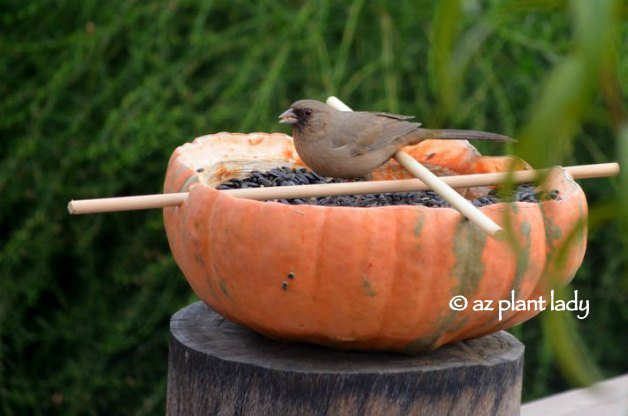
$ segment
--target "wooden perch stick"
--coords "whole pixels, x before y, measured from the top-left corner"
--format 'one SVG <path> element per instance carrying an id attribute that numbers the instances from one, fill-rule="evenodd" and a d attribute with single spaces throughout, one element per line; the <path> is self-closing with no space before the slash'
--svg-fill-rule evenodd
<path id="1" fill-rule="evenodd" d="M 398 150 L 394 156 L 398 163 L 416 177 L 426 184 L 452 206 L 462 213 L 466 217 L 488 234 L 498 239 L 502 239 L 506 236 L 504 230 L 496 223 L 461 195 L 440 179 L 411 156 L 404 151 Z M 327 104 L 341 111 L 351 111 L 353 110 L 336 97 L 332 96 L 327 99 Z"/>
<path id="2" fill-rule="evenodd" d="M 179 205 L 188 197 L 188 192 L 172 193 L 122 197 L 101 198 L 97 199 L 73 200 L 68 203 L 68 210 L 70 214 L 84 214 L 110 212 L 139 210 L 146 209 L 160 208 Z"/>
<path id="3" fill-rule="evenodd" d="M 477 225 L 484 231 L 495 238 L 500 239 L 505 238 L 505 231 L 495 222 L 447 184 L 440 179 L 411 156 L 407 153 L 402 151 L 397 151 L 394 156 L 399 163 L 410 172 L 429 186 L 432 190 L 438 194 L 466 217 Z"/>
<path id="4" fill-rule="evenodd" d="M 351 195 L 423 191 L 431 188 L 418 179 L 403 179 L 397 180 L 354 182 L 260 188 L 252 188 L 225 190 L 219 191 L 231 196 L 241 198 L 259 200 L 288 199 L 343 195 Z M 188 196 L 187 192 L 177 193 L 81 200 L 71 201 L 68 205 L 68 209 L 71 214 L 83 214 L 135 210 L 161 208 L 180 205 Z M 548 173 L 549 169 L 521 171 L 448 176 L 438 177 L 441 181 L 453 188 L 464 188 L 482 186 L 498 185 L 510 180 L 514 183 L 522 183 L 533 182 Z M 599 164 L 564 167 L 574 179 L 596 178 L 614 176 L 619 173 L 619 165 L 615 163 Z"/>

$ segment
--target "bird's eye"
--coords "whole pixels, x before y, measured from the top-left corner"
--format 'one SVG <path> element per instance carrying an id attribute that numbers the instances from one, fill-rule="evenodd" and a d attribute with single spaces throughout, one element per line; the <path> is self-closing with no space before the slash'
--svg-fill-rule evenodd
<path id="1" fill-rule="evenodd" d="M 310 109 L 305 109 L 304 112 L 305 117 L 309 117 L 312 113 L 312 110 Z"/>

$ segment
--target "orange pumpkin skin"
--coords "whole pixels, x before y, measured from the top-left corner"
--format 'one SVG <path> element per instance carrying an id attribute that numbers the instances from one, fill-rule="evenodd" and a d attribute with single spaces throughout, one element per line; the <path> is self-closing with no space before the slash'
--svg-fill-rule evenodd
<path id="1" fill-rule="evenodd" d="M 290 341 L 304 341 L 345 349 L 386 350 L 414 353 L 431 350 L 448 343 L 479 336 L 512 326 L 536 315 L 539 311 L 506 311 L 500 321 L 497 311 L 473 311 L 474 301 L 509 299 L 514 289 L 517 299 L 534 299 L 547 295 L 550 288 L 564 286 L 574 275 L 582 261 L 586 246 L 586 199 L 580 187 L 561 169 L 554 170 L 548 187 L 560 190 L 560 199 L 538 203 L 495 204 L 481 208 L 484 213 L 511 231 L 511 241 L 498 241 L 487 236 L 453 209 L 416 206 L 395 206 L 371 208 L 300 206 L 233 198 L 214 189 L 213 185 L 235 176 L 246 176 L 251 169 L 283 165 L 302 165 L 288 135 L 257 133 L 248 135 L 221 133 L 197 139 L 175 150 L 167 170 L 164 192 L 191 192 L 182 206 L 163 209 L 165 226 L 173 256 L 197 296 L 226 318 L 273 338 Z M 443 172 L 468 173 L 505 170 L 514 159 L 481 157 L 467 142 L 425 142 L 404 149 L 426 164 L 439 162 Z M 408 176 L 392 161 L 374 173 L 376 179 Z M 467 310 L 455 311 L 448 306 L 451 297 L 462 294 L 469 300 Z M 568 238 L 571 242 L 559 256 L 561 245 Z M 525 162 L 514 160 L 522 168 Z"/>

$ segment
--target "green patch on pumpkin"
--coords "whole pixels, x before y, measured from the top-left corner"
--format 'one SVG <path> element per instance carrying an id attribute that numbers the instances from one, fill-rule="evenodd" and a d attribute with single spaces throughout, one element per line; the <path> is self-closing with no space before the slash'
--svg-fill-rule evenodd
<path id="1" fill-rule="evenodd" d="M 191 185 L 199 182 L 199 178 L 197 175 L 193 175 L 189 177 L 186 180 L 179 191 L 180 192 L 189 192 L 189 189 Z"/>
<path id="2" fill-rule="evenodd" d="M 367 275 L 364 275 L 363 279 L 363 283 L 362 286 L 365 294 L 369 297 L 373 297 L 377 296 L 377 292 L 375 291 L 371 285 Z"/>
<path id="3" fill-rule="evenodd" d="M 217 293 L 213 286 L 213 282 L 208 272 L 205 272 L 205 278 L 207 282 L 206 286 L 208 290 L 208 292 L 214 299 L 218 300 L 219 298 Z"/>
<path id="4" fill-rule="evenodd" d="M 425 216 L 421 213 L 419 213 L 414 229 L 414 236 L 417 238 L 421 235 L 423 228 L 425 220 Z"/>
<path id="5" fill-rule="evenodd" d="M 404 354 L 414 355 L 431 351 L 435 349 L 434 346 L 437 341 L 444 333 L 457 331 L 468 322 L 468 317 L 461 318 L 453 325 L 461 311 L 457 311 L 447 308 L 447 312 L 441 315 L 437 327 L 441 329 L 428 336 L 418 337 L 406 345 L 403 350 Z"/>
<path id="6" fill-rule="evenodd" d="M 419 337 L 412 341 L 404 347 L 403 351 L 405 354 L 414 355 L 422 353 L 428 352 L 433 349 L 432 345 L 433 345 L 437 337 L 437 336 L 432 335 L 428 337 Z"/>
<path id="7" fill-rule="evenodd" d="M 520 232 L 523 237 L 524 241 L 523 245 L 519 246 L 517 252 L 517 258 L 515 275 L 512 287 L 518 294 L 519 292 L 520 286 L 524 276 L 529 266 L 531 246 L 531 226 L 529 222 L 523 221 L 521 224 Z"/>
<path id="8" fill-rule="evenodd" d="M 476 291 L 482 276 L 484 275 L 485 267 L 482 261 L 482 255 L 486 244 L 487 234 L 478 227 L 466 220 L 461 220 L 457 226 L 453 243 L 453 249 L 456 262 L 452 271 L 451 275 L 458 283 L 453 291 L 453 295 L 463 294 L 467 295 Z"/>
<path id="9" fill-rule="evenodd" d="M 222 292 L 227 298 L 231 300 L 231 297 L 228 290 L 227 285 L 224 279 L 221 278 L 219 281 L 219 286 Z"/>
<path id="10" fill-rule="evenodd" d="M 562 230 L 559 226 L 555 224 L 554 220 L 549 216 L 548 217 L 543 209 L 542 211 L 545 231 L 548 244 L 554 249 L 554 243 L 562 238 Z"/>

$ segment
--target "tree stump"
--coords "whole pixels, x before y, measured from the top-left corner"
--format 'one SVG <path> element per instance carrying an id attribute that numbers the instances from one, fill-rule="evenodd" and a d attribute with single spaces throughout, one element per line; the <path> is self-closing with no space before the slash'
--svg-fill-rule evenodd
<path id="1" fill-rule="evenodd" d="M 224 319 L 202 302 L 196 302 L 178 311 L 172 318 L 168 376 L 167 415 L 454 415 L 518 415 L 520 411 L 524 346 L 513 336 L 503 331 L 480 338 L 442 347 L 432 353 L 416 356 L 396 354 L 339 351 L 307 344 L 291 344 L 274 341 Z"/>

